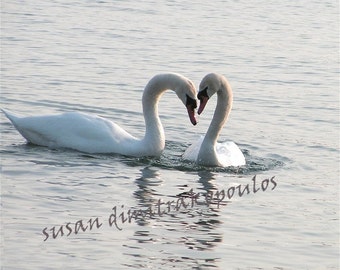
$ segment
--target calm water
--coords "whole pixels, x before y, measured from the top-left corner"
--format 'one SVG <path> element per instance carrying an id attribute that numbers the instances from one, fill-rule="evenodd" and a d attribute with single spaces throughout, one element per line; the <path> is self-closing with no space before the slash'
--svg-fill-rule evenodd
<path id="1" fill-rule="evenodd" d="M 236 169 L 203 168 L 181 160 L 181 155 L 190 144 L 207 130 L 216 102 L 216 97 L 211 100 L 197 127 L 191 125 L 183 106 L 172 92 L 164 94 L 159 106 L 167 140 L 165 152 L 160 158 L 133 158 L 114 155 L 89 155 L 73 151 L 49 149 L 28 144 L 1 113 L 1 150 L 2 242 L 1 259 L 2 269 L 302 269 L 339 269 L 339 158 L 338 1 L 202 1 L 174 1 L 170 3 L 155 1 L 13 1 L 3 1 L 1 8 L 1 107 L 25 115 L 56 113 L 75 110 L 97 114 L 111 119 L 136 136 L 143 137 L 144 125 L 141 104 L 142 89 L 153 75 L 164 72 L 178 72 L 192 79 L 197 86 L 207 72 L 219 72 L 228 77 L 234 91 L 234 106 L 230 119 L 219 140 L 234 140 L 246 155 L 247 166 Z M 128 210 L 141 210 L 138 220 L 129 220 Z M 236 187 L 244 189 L 249 185 L 249 193 L 239 197 Z M 52 235 L 63 225 L 63 234 Z M 200 195 L 196 201 L 192 199 L 194 194 Z M 146 212 L 151 205 L 154 213 Z"/>

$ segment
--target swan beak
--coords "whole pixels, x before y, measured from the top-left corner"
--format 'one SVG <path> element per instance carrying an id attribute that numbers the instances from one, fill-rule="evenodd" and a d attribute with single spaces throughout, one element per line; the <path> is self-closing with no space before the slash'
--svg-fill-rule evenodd
<path id="1" fill-rule="evenodd" d="M 196 125 L 197 123 L 196 117 L 195 114 L 195 110 L 190 107 L 192 106 L 188 105 L 187 108 L 188 113 L 190 120 L 193 125 Z"/>
<path id="2" fill-rule="evenodd" d="M 203 96 L 198 98 L 200 99 L 200 105 L 198 111 L 199 116 L 203 111 L 209 99 L 209 97 Z"/>
<path id="3" fill-rule="evenodd" d="M 197 103 L 195 99 L 193 99 L 188 96 L 187 95 L 186 106 L 188 112 L 189 118 L 192 124 L 195 125 L 197 124 L 197 122 L 195 114 L 195 108 L 197 107 Z"/>

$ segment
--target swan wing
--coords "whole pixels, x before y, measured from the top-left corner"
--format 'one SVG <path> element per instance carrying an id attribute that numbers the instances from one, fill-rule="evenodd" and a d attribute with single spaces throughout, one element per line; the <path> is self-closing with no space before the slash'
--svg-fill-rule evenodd
<path id="1" fill-rule="evenodd" d="M 240 149 L 234 142 L 230 141 L 228 141 L 221 143 L 217 143 L 215 147 L 217 157 L 219 162 L 223 167 L 234 166 L 242 166 L 246 164 L 245 158 L 241 150 Z"/>
<path id="2" fill-rule="evenodd" d="M 200 138 L 187 148 L 182 157 L 184 160 L 195 161 L 196 163 L 198 155 L 198 154 L 200 150 L 204 137 L 205 136 L 200 136 Z"/>

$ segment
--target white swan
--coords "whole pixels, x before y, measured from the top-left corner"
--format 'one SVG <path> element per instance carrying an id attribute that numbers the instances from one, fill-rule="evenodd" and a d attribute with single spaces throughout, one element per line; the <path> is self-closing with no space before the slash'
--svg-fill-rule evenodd
<path id="1" fill-rule="evenodd" d="M 119 126 L 112 122 L 101 117 L 78 112 L 72 112 L 55 115 L 51 115 L 27 117 L 18 117 L 7 111 L 3 110 L 6 115 L 15 127 L 28 142 L 38 145 L 54 148 L 67 148 L 89 153 L 116 153 L 131 156 L 159 156 L 162 152 L 165 146 L 165 141 L 164 130 L 158 115 L 158 102 L 163 92 L 169 89 L 174 90 L 179 98 L 187 108 L 188 113 L 192 124 L 196 124 L 195 114 L 196 102 L 196 89 L 192 82 L 183 76 L 173 73 L 156 75 L 149 81 L 144 90 L 142 100 L 143 110 L 146 128 L 144 139 L 138 139 L 131 135 Z"/>
<path id="2" fill-rule="evenodd" d="M 225 77 L 218 74 L 212 73 L 205 76 L 201 82 L 199 88 L 198 98 L 200 101 L 200 106 L 198 110 L 198 115 L 202 112 L 207 102 L 211 96 L 217 93 L 217 103 L 213 118 L 206 134 L 206 135 L 188 148 L 183 155 L 183 159 L 191 160 L 196 162 L 201 165 L 210 166 L 220 166 L 224 167 L 231 166 L 240 166 L 245 165 L 245 157 L 241 151 L 235 143 L 229 141 L 221 143 L 217 143 L 218 136 L 227 120 L 232 108 L 233 99 L 233 95 L 231 87 Z"/>

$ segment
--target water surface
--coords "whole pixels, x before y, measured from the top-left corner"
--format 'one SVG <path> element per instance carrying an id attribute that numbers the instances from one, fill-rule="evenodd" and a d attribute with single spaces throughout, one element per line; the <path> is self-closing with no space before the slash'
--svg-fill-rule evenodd
<path id="1" fill-rule="evenodd" d="M 223 73 L 229 80 L 234 90 L 234 108 L 219 140 L 234 140 L 246 155 L 247 165 L 240 168 L 206 168 L 182 160 L 181 156 L 187 147 L 208 129 L 217 98 L 212 99 L 195 127 L 191 125 L 184 107 L 172 92 L 164 94 L 158 107 L 166 134 L 166 148 L 161 158 L 134 158 L 116 155 L 91 155 L 63 149 L 49 149 L 28 144 L 1 113 L 1 152 L 2 242 L 1 263 L 3 269 L 145 269 L 339 269 L 339 164 L 338 3 L 334 1 L 301 1 L 296 3 L 259 1 L 172 2 L 138 1 L 38 1 L 28 2 L 13 1 L 2 3 L 1 13 L 1 107 L 23 115 L 51 114 L 75 110 L 101 115 L 114 121 L 136 136 L 143 137 L 144 125 L 141 104 L 142 89 L 153 75 L 165 72 L 178 72 L 190 78 L 197 85 L 208 72 Z M 161 215 L 156 214 L 125 222 L 129 210 L 145 210 L 159 202 L 177 202 L 182 199 L 186 204 Z M 217 205 L 219 191 L 231 194 L 233 187 L 248 187 L 250 194 L 234 195 Z M 261 185 L 267 178 L 277 182 L 275 189 L 271 182 L 264 192 Z M 200 195 L 195 205 L 190 204 L 190 191 Z M 53 240 L 52 229 L 64 226 L 63 237 L 59 231 Z M 97 219 L 101 226 L 90 229 L 88 221 Z M 214 194 L 215 201 L 207 200 L 204 194 Z M 117 228 L 113 221 L 114 208 L 117 212 Z M 74 228 L 70 234 L 66 224 Z"/>

